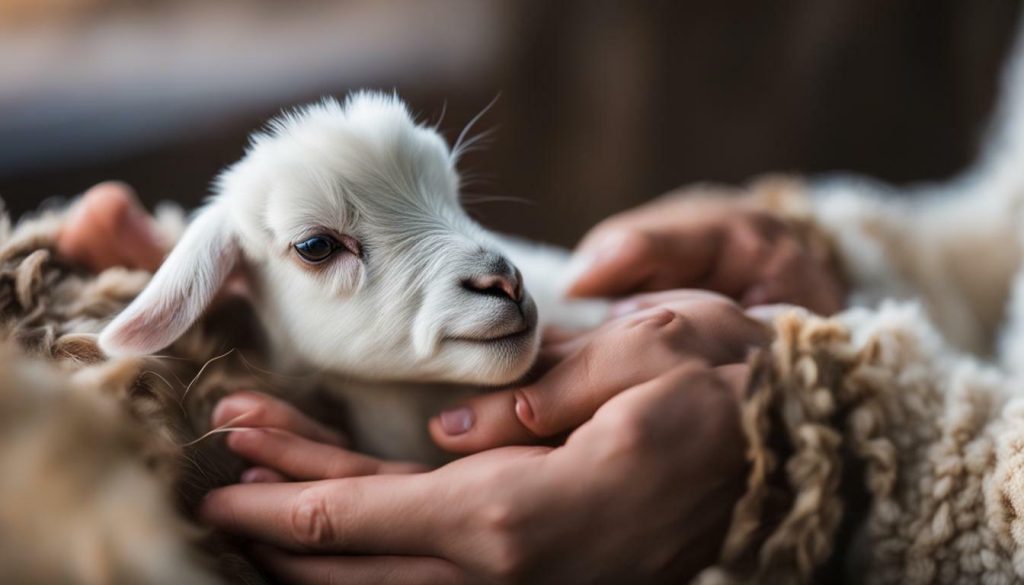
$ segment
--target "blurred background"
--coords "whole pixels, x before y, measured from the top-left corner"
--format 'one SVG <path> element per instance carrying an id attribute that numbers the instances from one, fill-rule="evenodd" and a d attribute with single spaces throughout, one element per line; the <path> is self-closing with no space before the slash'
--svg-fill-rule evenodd
<path id="1" fill-rule="evenodd" d="M 491 133 L 480 149 L 464 158 L 461 170 L 470 177 L 470 211 L 491 227 L 569 246 L 594 222 L 687 182 L 710 180 L 737 183 L 767 171 L 810 173 L 847 169 L 898 183 L 947 177 L 965 166 L 976 152 L 995 98 L 1000 69 L 1014 33 L 1020 2 L 1001 0 L 796 0 L 752 1 L 468 0 L 0 0 L 0 194 L 15 214 L 37 207 L 45 198 L 74 196 L 95 182 L 117 178 L 135 185 L 147 205 L 166 198 L 195 206 L 220 168 L 240 157 L 248 133 L 282 108 L 359 88 L 397 89 L 424 122 L 438 121 L 450 140 L 496 96 L 501 96 L 476 126 Z"/>

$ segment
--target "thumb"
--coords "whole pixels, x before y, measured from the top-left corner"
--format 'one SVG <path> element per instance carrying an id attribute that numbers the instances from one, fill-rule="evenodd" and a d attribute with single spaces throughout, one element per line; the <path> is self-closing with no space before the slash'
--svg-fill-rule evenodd
<path id="1" fill-rule="evenodd" d="M 435 442 L 444 449 L 459 453 L 471 453 L 500 446 L 529 444 L 570 431 L 589 420 L 601 405 L 624 390 L 649 379 L 649 369 L 632 363 L 621 364 L 610 371 L 609 360 L 626 349 L 621 344 L 609 345 L 605 353 L 583 350 L 568 358 L 534 383 L 514 389 L 478 396 L 453 409 L 443 412 L 429 422 L 429 430 Z M 674 312 L 667 310 L 655 310 L 641 319 L 653 328 L 682 323 Z M 643 334 L 645 327 L 630 327 L 631 332 Z"/>
<path id="2" fill-rule="evenodd" d="M 486 395 L 471 400 L 463 405 L 442 413 L 430 421 L 430 433 L 437 444 L 446 450 L 458 453 L 472 453 L 503 446 L 534 444 L 572 429 L 587 421 L 604 401 L 594 393 L 578 387 L 561 389 L 544 385 L 534 385 Z"/>
<path id="3" fill-rule="evenodd" d="M 569 297 L 610 297 L 619 296 L 637 290 L 644 281 L 652 277 L 657 267 L 655 255 L 657 246 L 652 236 L 632 229 L 613 229 L 585 240 L 576 253 L 573 262 L 572 272 L 576 275 L 567 293 Z"/>

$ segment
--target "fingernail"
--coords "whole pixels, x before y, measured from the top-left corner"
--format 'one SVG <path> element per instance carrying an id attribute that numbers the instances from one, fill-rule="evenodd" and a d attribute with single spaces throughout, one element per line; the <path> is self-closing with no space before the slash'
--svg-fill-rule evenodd
<path id="1" fill-rule="evenodd" d="M 224 425 L 229 423 L 233 424 L 241 421 L 235 420 L 257 409 L 260 405 L 259 401 L 251 397 L 244 391 L 241 391 L 236 393 L 227 395 L 220 400 L 214 408 L 211 417 L 211 424 L 215 427 Z"/>
<path id="2" fill-rule="evenodd" d="M 250 468 L 243 472 L 240 477 L 240 483 L 269 483 L 273 482 L 277 479 L 273 472 L 263 468 Z"/>
<path id="3" fill-rule="evenodd" d="M 466 407 L 460 407 L 460 408 L 444 411 L 440 414 L 439 418 L 441 426 L 445 433 L 449 435 L 458 435 L 463 434 L 470 430 L 475 422 L 472 410 Z"/>
<path id="4" fill-rule="evenodd" d="M 224 398 L 215 407 L 211 416 L 211 422 L 212 426 L 217 427 L 221 426 L 238 417 L 245 413 L 246 410 L 243 405 L 238 404 L 238 400 L 230 398 Z"/>
<path id="5" fill-rule="evenodd" d="M 243 450 L 247 447 L 253 447 L 258 446 L 261 439 L 261 435 L 264 431 L 260 429 L 242 429 L 232 431 L 228 434 L 225 440 L 226 445 L 230 450 L 235 451 Z"/>
<path id="6" fill-rule="evenodd" d="M 604 235 L 586 248 L 575 253 L 568 266 L 566 282 L 574 283 L 594 267 L 607 261 L 615 256 L 621 248 L 624 242 L 629 236 L 629 232 L 619 231 L 614 231 Z"/>
<path id="7" fill-rule="evenodd" d="M 517 418 L 523 423 L 532 428 L 531 424 L 534 420 L 534 414 L 531 406 L 524 396 L 517 392 L 516 394 L 515 411 Z"/>
<path id="8" fill-rule="evenodd" d="M 609 310 L 610 315 L 613 319 L 636 312 L 641 308 L 641 304 L 634 300 L 624 300 L 612 304 Z"/>

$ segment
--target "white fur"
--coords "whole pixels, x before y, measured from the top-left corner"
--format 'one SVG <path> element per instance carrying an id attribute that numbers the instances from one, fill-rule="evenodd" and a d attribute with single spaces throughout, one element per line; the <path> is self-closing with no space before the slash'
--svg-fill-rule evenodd
<path id="1" fill-rule="evenodd" d="M 545 317 L 575 325 L 592 324 L 603 314 L 603 304 L 564 311 L 559 279 L 566 277 L 567 253 L 496 237 L 469 218 L 460 205 L 455 156 L 436 130 L 416 124 L 399 98 L 375 93 L 358 93 L 342 104 L 330 99 L 281 116 L 264 132 L 255 134 L 244 158 L 219 176 L 214 193 L 144 292 L 101 333 L 100 345 L 109 355 L 144 354 L 158 351 L 179 337 L 201 314 L 234 267 L 243 267 L 277 357 L 288 364 L 301 363 L 366 379 L 463 382 L 478 384 L 506 384 L 522 376 L 534 361 L 538 344 L 536 308 L 529 292 L 539 293 Z M 467 291 L 464 281 L 494 272 L 510 254 L 524 273 L 527 293 L 520 306 L 502 297 Z M 364 254 L 342 253 L 316 269 L 302 263 L 293 245 L 323 231 L 358 239 Z M 527 333 L 512 339 L 487 341 L 523 330 Z"/>

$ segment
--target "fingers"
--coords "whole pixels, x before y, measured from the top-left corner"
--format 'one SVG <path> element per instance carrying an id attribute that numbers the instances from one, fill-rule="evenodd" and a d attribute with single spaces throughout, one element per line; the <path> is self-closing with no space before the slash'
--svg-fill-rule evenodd
<path id="1" fill-rule="evenodd" d="M 750 346 L 767 344 L 771 338 L 771 332 L 762 321 L 755 317 L 741 312 L 734 302 L 720 294 L 703 290 L 684 289 L 634 295 L 614 304 L 611 310 L 612 316 L 621 317 L 660 307 L 675 311 L 688 317 L 695 326 L 688 343 L 682 343 L 696 354 L 716 365 L 744 359 Z"/>
<path id="2" fill-rule="evenodd" d="M 572 430 L 587 421 L 601 405 L 624 390 L 657 377 L 683 362 L 696 361 L 715 366 L 743 362 L 751 348 L 771 342 L 771 330 L 723 296 L 705 291 L 682 290 L 638 295 L 620 303 L 616 308 L 625 315 L 578 339 L 565 342 L 575 349 L 537 381 L 516 389 L 479 396 L 454 409 L 444 412 L 430 421 L 429 430 L 435 442 L 444 449 L 458 453 L 471 453 L 504 445 L 531 444 Z"/>
<path id="3" fill-rule="evenodd" d="M 612 304 L 611 313 L 612 318 L 623 316 L 659 306 L 676 306 L 680 303 L 687 303 L 691 301 L 710 301 L 724 298 L 720 294 L 704 290 L 690 289 L 675 289 L 665 291 L 637 294 Z"/>
<path id="4" fill-rule="evenodd" d="M 274 470 L 263 467 L 254 467 L 248 469 L 241 474 L 240 479 L 240 483 L 274 483 L 287 481 L 286 477 Z"/>
<path id="5" fill-rule="evenodd" d="M 252 462 L 297 480 L 317 480 L 392 473 L 410 473 L 426 471 L 425 467 L 412 463 L 388 462 L 323 443 L 309 440 L 289 432 L 277 429 L 246 429 L 232 432 L 227 439 L 227 445 L 231 450 Z M 259 477 L 263 481 L 262 472 L 248 470 Z"/>
<path id="6" fill-rule="evenodd" d="M 227 396 L 218 403 L 213 412 L 211 424 L 214 428 L 226 426 L 239 427 L 267 427 L 285 430 L 312 441 L 344 447 L 348 442 L 341 433 L 322 424 L 306 415 L 290 404 L 262 393 L 245 391 L 240 391 Z"/>
<path id="7" fill-rule="evenodd" d="M 721 212 L 702 210 L 706 207 L 697 201 L 694 213 L 687 210 L 692 206 L 675 198 L 655 202 L 612 218 L 595 227 L 583 240 L 577 250 L 572 273 L 577 274 L 567 293 L 569 297 L 615 297 L 637 292 L 699 286 L 713 267 L 724 244 Z"/>
<path id="8" fill-rule="evenodd" d="M 618 297 L 626 294 L 686 287 L 699 287 L 722 293 L 748 307 L 761 304 L 785 302 L 804 306 L 818 313 L 831 314 L 841 309 L 844 302 L 843 282 L 827 262 L 827 253 L 805 244 L 789 226 L 776 216 L 738 202 L 729 204 L 671 198 L 616 216 L 598 226 L 581 242 L 574 261 L 574 271 L 579 274 L 568 290 L 569 296 L 595 296 Z"/>
<path id="9" fill-rule="evenodd" d="M 437 445 L 452 452 L 469 453 L 504 445 L 536 443 L 540 439 L 554 436 L 574 428 L 588 419 L 601 404 L 622 390 L 659 374 L 682 358 L 668 347 L 664 340 L 684 336 L 690 328 L 689 321 L 675 312 L 665 309 L 653 309 L 608 326 L 588 345 L 559 364 L 535 383 L 513 390 L 492 393 L 474 398 L 458 408 L 444 412 L 430 421 L 429 430 Z"/>
<path id="10" fill-rule="evenodd" d="M 154 271 L 162 261 L 166 248 L 157 231 L 153 220 L 139 203 L 133 190 L 127 185 L 117 182 L 104 182 L 88 190 L 76 204 L 66 224 L 58 235 L 57 252 L 67 259 L 80 263 L 97 272 L 115 266 Z"/>
<path id="11" fill-rule="evenodd" d="M 654 379 L 632 387 L 609 400 L 590 420 L 571 435 L 565 445 L 570 449 L 594 449 L 599 452 L 609 438 L 626 437 L 639 443 L 633 458 L 648 455 L 665 458 L 667 453 L 685 453 L 698 454 L 702 457 L 722 457 L 721 468 L 743 465 L 743 448 L 734 448 L 737 442 L 742 443 L 742 433 L 739 429 L 740 404 L 750 373 L 747 364 L 732 364 L 716 367 L 695 360 L 682 363 Z M 692 444 L 679 444 L 680 429 L 686 429 L 686 435 L 703 439 Z M 707 445 L 715 445 L 715 449 L 708 451 Z"/>
<path id="12" fill-rule="evenodd" d="M 842 309 L 845 296 L 839 279 L 834 277 L 823 262 L 815 259 L 806 253 L 793 241 L 788 245 L 780 245 L 775 258 L 767 264 L 759 284 L 748 290 L 740 299 L 740 303 L 746 307 L 768 304 L 783 303 L 795 304 L 809 309 L 817 314 L 830 315 Z"/>
<path id="13" fill-rule="evenodd" d="M 260 483 L 238 484 L 211 491 L 200 505 L 199 514 L 203 521 L 226 531 L 298 552 L 335 552 L 380 553 L 437 556 L 442 542 L 437 536 L 450 530 L 458 515 L 457 492 L 447 485 L 438 487 L 433 474 L 383 475 L 304 483 Z"/>
<path id="14" fill-rule="evenodd" d="M 456 453 L 474 453 L 494 446 L 537 443 L 542 437 L 530 430 L 520 418 L 517 406 L 517 396 L 515 391 L 501 391 L 472 400 L 466 404 L 444 412 L 429 421 L 428 428 L 431 436 L 437 445 L 446 450 Z"/>
<path id="15" fill-rule="evenodd" d="M 579 273 L 567 292 L 568 297 L 614 297 L 639 289 L 645 282 L 654 276 L 661 262 L 654 238 L 637 231 L 625 230 L 615 230 L 604 234 L 590 244 L 577 251 L 573 270 Z"/>
<path id="16" fill-rule="evenodd" d="M 260 558 L 265 565 L 284 582 L 300 585 L 336 585 L 340 583 L 347 585 L 452 585 L 465 583 L 464 575 L 454 564 L 443 559 L 428 557 L 380 556 L 308 556 L 296 555 L 270 549 L 260 551 Z"/>

